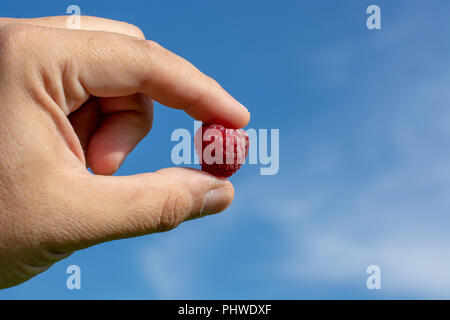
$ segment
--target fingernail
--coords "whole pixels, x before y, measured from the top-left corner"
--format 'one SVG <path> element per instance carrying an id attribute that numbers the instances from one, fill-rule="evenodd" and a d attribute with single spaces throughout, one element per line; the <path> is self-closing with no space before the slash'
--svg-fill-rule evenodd
<path id="1" fill-rule="evenodd" d="M 118 158 L 116 164 L 114 172 L 115 173 L 117 172 L 123 163 L 125 159 L 126 158 L 122 156 Z"/>
<path id="2" fill-rule="evenodd" d="M 207 192 L 204 197 L 203 204 L 200 215 L 207 215 L 217 213 L 225 209 L 228 205 L 230 196 L 228 191 L 224 188 L 219 187 L 219 188 L 214 189 Z"/>
<path id="3" fill-rule="evenodd" d="M 248 112 L 250 111 L 245 107 L 245 106 L 240 103 L 239 103 L 241 106 L 242 107 Z"/>

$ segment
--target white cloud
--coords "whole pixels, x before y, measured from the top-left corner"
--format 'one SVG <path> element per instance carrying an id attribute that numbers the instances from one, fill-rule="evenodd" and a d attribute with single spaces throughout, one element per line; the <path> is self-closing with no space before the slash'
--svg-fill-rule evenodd
<path id="1" fill-rule="evenodd" d="M 312 61 L 318 65 L 316 81 L 322 81 L 323 87 L 332 86 L 341 90 L 340 84 L 345 83 L 345 87 L 357 86 L 363 72 L 368 77 L 380 67 L 382 75 L 389 75 L 392 69 L 392 77 L 384 79 L 371 79 L 368 83 L 384 82 L 385 91 L 374 91 L 370 97 L 355 91 L 351 98 L 353 105 L 364 104 L 372 113 L 350 119 L 348 125 L 356 135 L 346 134 L 332 134 L 327 126 L 335 122 L 335 112 L 316 122 L 327 133 L 320 133 L 322 139 L 303 140 L 302 149 L 280 149 L 280 173 L 276 176 L 256 179 L 247 175 L 238 178 L 239 198 L 231 210 L 240 213 L 245 212 L 245 216 L 234 214 L 228 219 L 223 220 L 225 230 L 235 224 L 257 221 L 267 224 L 273 232 L 268 238 L 279 243 L 281 259 L 266 261 L 271 265 L 257 266 L 268 276 L 275 276 L 281 287 L 306 280 L 314 282 L 330 282 L 344 286 L 357 282 L 365 286 L 365 268 L 371 264 L 380 265 L 382 273 L 382 294 L 386 297 L 404 297 L 449 298 L 450 278 L 450 164 L 450 92 L 450 61 L 443 55 L 433 56 L 434 61 L 428 64 L 429 49 L 410 40 L 413 32 L 407 25 L 415 18 L 409 13 L 404 18 L 400 17 L 392 29 L 383 31 L 386 36 L 374 38 L 369 48 L 386 51 L 386 59 L 381 63 L 374 62 L 372 70 L 354 70 L 354 52 L 358 52 L 357 43 L 341 43 L 317 54 Z M 145 250 L 144 267 L 148 272 L 149 282 L 159 293 L 159 297 L 190 297 L 195 280 L 199 277 L 192 252 L 173 240 L 164 239 L 162 246 Z M 281 128 L 280 137 L 287 146 L 296 146 L 300 137 L 293 131 L 289 136 Z M 206 230 L 205 238 L 214 237 L 214 228 Z M 398 80 L 405 79 L 403 72 L 412 75 L 407 84 Z M 183 259 L 187 261 L 181 271 L 176 262 Z M 187 246 L 199 245 L 198 240 L 189 239 Z M 417 62 L 422 62 L 430 68 L 416 68 Z M 338 63 L 326 64 L 319 62 L 332 60 Z"/>

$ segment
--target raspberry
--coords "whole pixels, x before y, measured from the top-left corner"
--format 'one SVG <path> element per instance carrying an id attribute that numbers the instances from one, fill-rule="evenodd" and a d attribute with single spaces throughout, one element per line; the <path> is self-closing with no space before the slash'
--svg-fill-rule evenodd
<path id="1" fill-rule="evenodd" d="M 195 146 L 201 165 L 202 170 L 218 177 L 227 178 L 234 174 L 243 164 L 248 154 L 249 144 L 249 139 L 245 130 L 241 129 L 228 129 L 221 125 L 213 124 L 204 124 L 197 132 L 194 139 Z"/>

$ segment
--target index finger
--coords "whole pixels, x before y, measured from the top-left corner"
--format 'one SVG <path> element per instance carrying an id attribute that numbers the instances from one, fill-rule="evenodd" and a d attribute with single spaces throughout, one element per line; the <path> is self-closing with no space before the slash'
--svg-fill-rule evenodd
<path id="1" fill-rule="evenodd" d="M 222 124 L 229 127 L 238 128 L 245 126 L 251 118 L 248 110 L 222 88 L 215 80 L 201 72 L 189 62 L 152 41 L 139 39 L 115 33 L 98 31 L 70 30 L 32 26 L 36 28 L 46 29 L 48 37 L 45 46 L 64 50 L 55 57 L 63 60 L 58 62 L 70 69 L 77 78 L 64 79 L 66 91 L 73 87 L 75 92 L 65 96 L 74 97 L 85 96 L 79 93 L 81 89 L 92 95 L 99 97 L 115 97 L 142 93 L 164 105 L 174 108 L 183 110 L 195 119 L 205 122 Z M 68 105 L 70 112 L 80 105 L 80 101 L 71 101 L 73 105 Z M 44 32 L 40 31 L 40 39 Z M 67 76 L 67 70 L 62 74 Z"/>
<path id="2" fill-rule="evenodd" d="M 204 74 L 186 60 L 171 52 L 154 42 L 150 41 L 146 41 L 146 45 L 151 56 L 149 60 L 144 59 L 144 71 L 147 67 L 148 72 L 143 76 L 145 80 L 142 90 L 159 102 L 167 106 L 183 110 L 195 119 L 210 123 L 220 123 L 230 127 L 243 127 L 249 122 L 250 114 L 246 108 L 221 87 L 215 79 Z"/>

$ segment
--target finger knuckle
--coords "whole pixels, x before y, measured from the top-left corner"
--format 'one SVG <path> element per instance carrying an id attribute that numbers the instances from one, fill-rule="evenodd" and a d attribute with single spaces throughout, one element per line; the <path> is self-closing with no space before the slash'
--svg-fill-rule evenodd
<path id="1" fill-rule="evenodd" d="M 210 88 L 218 89 L 223 87 L 221 87 L 221 86 L 213 77 L 206 75 L 206 82 Z"/>
<path id="2" fill-rule="evenodd" d="M 146 46 L 149 50 L 153 51 L 160 50 L 162 47 L 159 43 L 153 40 L 144 40 L 143 42 L 144 46 Z"/>
<path id="3" fill-rule="evenodd" d="M 173 229 L 179 225 L 183 221 L 186 214 L 190 209 L 191 205 L 190 200 L 185 191 L 177 187 L 169 188 L 167 195 L 165 199 L 163 207 L 161 211 L 159 222 L 159 231 L 167 231 Z"/>
<path id="4" fill-rule="evenodd" d="M 158 43 L 152 40 L 139 40 L 140 45 L 142 46 L 141 48 L 143 49 L 143 53 L 145 57 L 149 63 L 158 61 L 164 53 L 164 50 L 162 46 Z"/>
<path id="5" fill-rule="evenodd" d="M 126 24 L 130 34 L 131 35 L 137 38 L 144 40 L 145 38 L 144 32 L 140 28 L 135 25 L 127 23 Z"/>
<path id="6" fill-rule="evenodd" d="M 1 57 L 8 59 L 17 55 L 17 53 L 22 52 L 23 46 L 27 42 L 31 30 L 30 26 L 21 24 L 10 24 L 0 28 L 0 43 Z"/>
<path id="7" fill-rule="evenodd" d="M 133 39 L 130 44 L 133 46 L 132 52 L 136 51 L 136 57 L 137 59 L 145 61 L 146 64 L 156 64 L 159 59 L 158 58 L 161 54 L 162 50 L 160 49 L 162 48 L 159 44 L 152 40 Z"/>
<path id="8" fill-rule="evenodd" d="M 28 33 L 30 29 L 30 26 L 28 25 L 17 23 L 12 23 L 4 26 L 0 28 L 0 37 L 1 35 L 3 41 L 7 41 L 13 39 L 19 38 Z"/>

